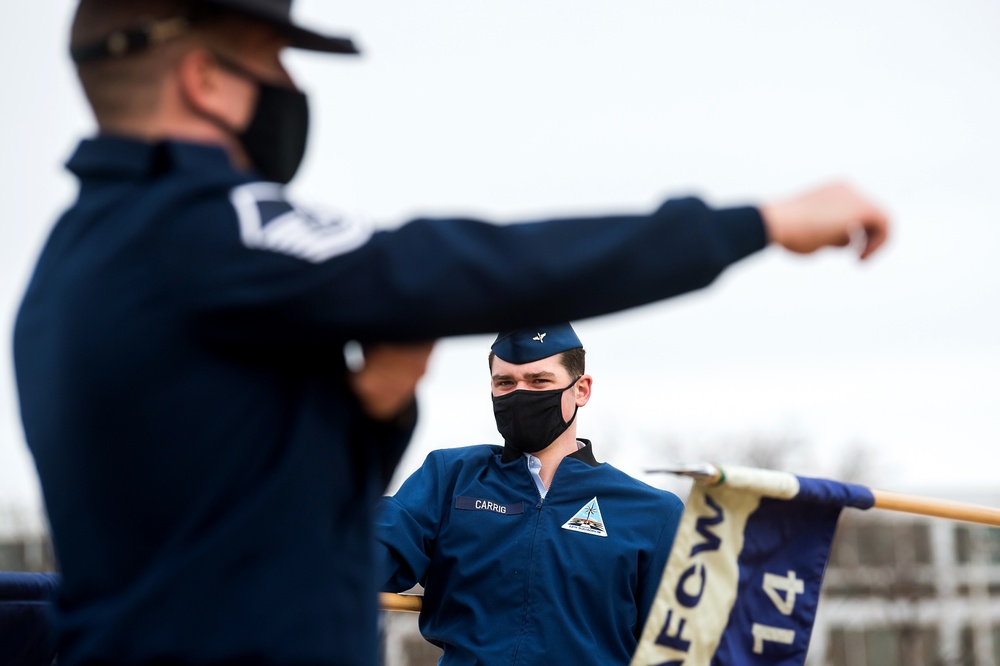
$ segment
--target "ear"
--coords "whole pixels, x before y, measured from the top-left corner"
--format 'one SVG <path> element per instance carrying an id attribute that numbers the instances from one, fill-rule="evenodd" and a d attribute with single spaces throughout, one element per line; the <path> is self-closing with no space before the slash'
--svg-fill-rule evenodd
<path id="1" fill-rule="evenodd" d="M 585 374 L 578 381 L 575 388 L 575 403 L 578 407 L 586 405 L 590 398 L 592 387 L 592 376 Z"/>
<path id="2" fill-rule="evenodd" d="M 213 119 L 236 131 L 242 131 L 249 122 L 256 93 L 253 84 L 225 71 L 210 51 L 204 48 L 195 48 L 184 54 L 178 64 L 177 73 L 182 99 L 196 115 Z"/>
<path id="3" fill-rule="evenodd" d="M 210 55 L 206 49 L 199 48 L 188 51 L 182 56 L 177 69 L 178 79 L 182 97 L 198 113 L 208 113 L 214 110 L 215 106 L 213 99 L 214 94 L 219 85 L 217 74 L 213 71 L 213 64 Z"/>

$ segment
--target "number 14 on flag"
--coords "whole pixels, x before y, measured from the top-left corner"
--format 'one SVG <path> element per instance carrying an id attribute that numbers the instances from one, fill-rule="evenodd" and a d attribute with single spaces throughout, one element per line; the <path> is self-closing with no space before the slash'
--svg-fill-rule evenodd
<path id="1" fill-rule="evenodd" d="M 786 576 L 769 573 L 763 574 L 762 589 L 780 613 L 786 616 L 793 615 L 796 597 L 804 592 L 804 582 L 796 576 L 795 571 L 789 570 Z M 753 622 L 751 631 L 754 641 L 753 650 L 754 654 L 763 654 L 765 641 L 789 645 L 793 644 L 795 637 L 795 630 Z"/>

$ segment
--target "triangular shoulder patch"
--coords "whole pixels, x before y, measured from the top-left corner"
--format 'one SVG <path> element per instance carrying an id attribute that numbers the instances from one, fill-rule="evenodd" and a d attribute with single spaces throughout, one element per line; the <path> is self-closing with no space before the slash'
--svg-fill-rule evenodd
<path id="1" fill-rule="evenodd" d="M 562 527 L 564 529 L 602 537 L 607 537 L 607 532 L 596 495 L 595 497 L 578 510 L 575 515 L 568 520 Z"/>

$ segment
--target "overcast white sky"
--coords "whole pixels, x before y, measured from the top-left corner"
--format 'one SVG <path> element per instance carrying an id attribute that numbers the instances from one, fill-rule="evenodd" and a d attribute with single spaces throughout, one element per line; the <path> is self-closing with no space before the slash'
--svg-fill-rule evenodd
<path id="1" fill-rule="evenodd" d="M 298 18 L 357 38 L 366 56 L 353 60 L 296 53 L 288 62 L 311 96 L 315 123 L 307 160 L 291 192 L 304 202 L 357 210 L 392 226 L 417 213 L 470 213 L 499 221 L 584 212 L 648 210 L 669 195 L 697 194 L 720 206 L 787 195 L 832 178 L 848 178 L 885 205 L 896 220 L 896 235 L 883 253 L 864 266 L 841 252 L 796 259 L 773 248 L 734 267 L 707 291 L 625 313 L 577 323 L 595 380 L 594 397 L 580 415 L 580 435 L 594 438 L 598 456 L 635 474 L 676 457 L 734 459 L 752 438 L 791 438 L 803 442 L 791 471 L 831 475 L 839 458 L 863 448 L 869 460 L 866 482 L 883 489 L 996 487 L 995 454 L 1000 442 L 1000 265 L 994 255 L 1000 246 L 1000 5 L 988 0 L 847 2 L 646 0 L 612 3 L 589 0 L 381 0 L 296 0 Z M 0 27 L 0 60 L 6 64 L 0 168 L 7 222 L 0 257 L 0 505 L 38 506 L 38 490 L 18 419 L 9 337 L 16 307 L 48 228 L 76 190 L 61 165 L 92 124 L 64 53 L 72 0 L 40 0 L 6 5 Z M 423 418 L 400 475 L 416 467 L 430 448 L 498 441 L 490 408 L 485 360 L 491 335 L 442 341 L 421 390 Z"/>

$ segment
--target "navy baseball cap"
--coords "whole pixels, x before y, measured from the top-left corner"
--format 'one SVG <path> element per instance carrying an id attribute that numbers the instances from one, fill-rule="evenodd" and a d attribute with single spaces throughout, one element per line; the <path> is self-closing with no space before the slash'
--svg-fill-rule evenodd
<path id="1" fill-rule="evenodd" d="M 582 343 L 569 322 L 533 328 L 524 328 L 500 333 L 491 348 L 495 356 L 509 363 L 520 365 L 552 356 L 571 349 L 583 347 Z"/>
<path id="2" fill-rule="evenodd" d="M 349 37 L 326 35 L 301 26 L 293 22 L 291 15 L 292 0 L 190 0 L 191 12 L 179 17 L 157 21 L 149 20 L 137 25 L 117 30 L 98 42 L 73 46 L 70 51 L 73 61 L 78 64 L 110 57 L 119 57 L 149 48 L 176 35 L 207 12 L 219 10 L 240 14 L 260 21 L 276 29 L 289 40 L 289 45 L 293 48 L 322 52 L 344 54 L 359 54 L 359 50 Z"/>

